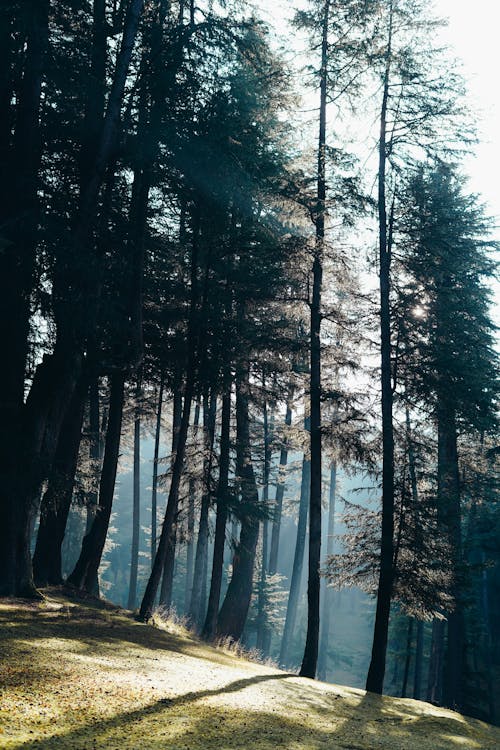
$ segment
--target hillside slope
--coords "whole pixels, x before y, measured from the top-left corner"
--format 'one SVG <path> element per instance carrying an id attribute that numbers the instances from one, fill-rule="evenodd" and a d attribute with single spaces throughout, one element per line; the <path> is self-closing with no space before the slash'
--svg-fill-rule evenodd
<path id="1" fill-rule="evenodd" d="M 361 691 L 307 680 L 235 657 L 231 654 L 205 646 L 181 633 L 167 632 L 137 623 L 127 614 L 104 606 L 67 600 L 52 592 L 42 605 L 16 601 L 0 602 L 0 748 L 74 749 L 107 748 L 111 750 L 230 750 L 235 749 L 344 750 L 457 750 L 461 749 L 500 750 L 500 730 L 469 718 L 419 702 L 366 695 Z"/>

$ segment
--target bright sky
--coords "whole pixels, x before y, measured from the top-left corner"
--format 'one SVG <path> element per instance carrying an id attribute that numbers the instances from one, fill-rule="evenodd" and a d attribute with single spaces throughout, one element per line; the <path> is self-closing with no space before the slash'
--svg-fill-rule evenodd
<path id="1" fill-rule="evenodd" d="M 446 40 L 464 64 L 464 73 L 480 118 L 480 135 L 481 141 L 476 150 L 477 156 L 468 160 L 467 169 L 471 176 L 471 186 L 474 191 L 483 195 L 492 214 L 500 218 L 500 186 L 498 176 L 500 165 L 500 105 L 499 98 L 500 46 L 499 42 L 500 6 L 498 0 L 476 0 L 472 3 L 467 0 L 435 0 L 437 12 L 441 15 L 449 18 L 449 26 L 445 33 Z"/>

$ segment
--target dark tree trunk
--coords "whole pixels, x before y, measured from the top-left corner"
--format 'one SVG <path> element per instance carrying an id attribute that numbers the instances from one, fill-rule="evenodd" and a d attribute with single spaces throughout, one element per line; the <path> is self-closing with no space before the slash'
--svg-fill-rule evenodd
<path id="1" fill-rule="evenodd" d="M 415 657 L 414 683 L 413 692 L 414 699 L 421 700 L 422 684 L 423 656 L 424 636 L 424 624 L 422 620 L 417 620 L 416 646 Z"/>
<path id="2" fill-rule="evenodd" d="M 100 564 L 109 526 L 116 479 L 122 421 L 124 394 L 124 373 L 116 373 L 111 376 L 108 422 L 103 462 L 99 491 L 99 500 L 97 512 L 94 521 L 90 530 L 83 540 L 81 553 L 73 571 L 68 578 L 68 583 L 78 588 L 91 592 Z"/>
<path id="3" fill-rule="evenodd" d="M 140 383 L 137 383 L 136 396 L 134 428 L 133 465 L 133 508 L 132 531 L 131 558 L 130 579 L 127 609 L 132 610 L 136 607 L 139 549 L 140 521 L 140 435 L 141 431 L 140 402 L 142 394 Z"/>
<path id="4" fill-rule="evenodd" d="M 447 614 L 447 637 L 444 668 L 442 701 L 444 705 L 455 710 L 460 710 L 462 702 L 462 680 L 464 656 L 464 620 L 462 596 L 462 570 L 463 566 L 462 551 L 460 486 L 457 441 L 457 432 L 454 408 L 448 396 L 438 398 L 438 500 L 440 511 L 452 551 L 454 567 L 453 596 L 455 609 Z"/>
<path id="5" fill-rule="evenodd" d="M 33 561 L 34 580 L 37 586 L 58 585 L 62 584 L 62 574 L 61 553 L 72 497 L 81 439 L 88 381 L 85 374 L 75 390 L 61 430 L 50 479 L 41 504 L 40 521 Z"/>
<path id="6" fill-rule="evenodd" d="M 328 60 L 328 39 L 330 8 L 330 0 L 325 0 L 323 8 L 322 31 L 322 57 L 320 75 L 320 120 L 318 150 L 317 203 L 316 216 L 316 243 L 312 275 L 312 296 L 310 308 L 311 321 L 310 340 L 310 390 L 311 474 L 309 528 L 308 591 L 308 613 L 306 643 L 299 675 L 315 679 L 316 673 L 319 642 L 320 612 L 321 513 L 322 489 L 322 446 L 321 423 L 321 304 L 326 203 L 326 117 L 328 76 L 327 72 Z"/>
<path id="7" fill-rule="evenodd" d="M 217 629 L 217 619 L 219 607 L 222 581 L 227 514 L 227 499 L 229 484 L 230 452 L 231 393 L 231 384 L 227 383 L 223 397 L 222 405 L 220 448 L 219 477 L 217 491 L 217 507 L 212 571 L 206 618 L 201 636 L 207 640 L 212 640 L 215 636 Z"/>
<path id="8" fill-rule="evenodd" d="M 427 691 L 427 701 L 436 705 L 440 705 L 442 701 L 443 681 L 443 661 L 445 633 L 445 620 L 435 619 L 432 625 L 432 630 L 431 649 L 429 665 Z"/>
<path id="9" fill-rule="evenodd" d="M 237 432 L 236 447 L 237 473 L 240 483 L 242 513 L 240 518 L 241 526 L 239 541 L 234 555 L 232 576 L 219 614 L 217 626 L 217 636 L 237 641 L 241 638 L 245 624 L 251 600 L 254 568 L 259 529 L 259 523 L 255 515 L 258 502 L 258 493 L 250 449 L 249 402 L 249 367 L 247 363 L 240 363 L 236 379 L 236 412 Z"/>
<path id="10" fill-rule="evenodd" d="M 89 533 L 97 511 L 98 499 L 98 489 L 101 472 L 104 449 L 104 445 L 101 435 L 105 435 L 107 430 L 107 417 L 104 413 L 103 418 L 102 431 L 100 421 L 99 388 L 99 377 L 92 380 L 89 391 L 89 426 L 90 438 L 89 455 L 92 467 L 92 479 L 95 484 L 87 496 L 86 500 L 87 506 L 86 529 L 85 533 Z M 90 592 L 97 597 L 99 596 L 99 582 L 97 572 L 94 579 L 90 586 Z"/>
<path id="11" fill-rule="evenodd" d="M 405 658 L 405 664 L 403 678 L 401 697 L 406 698 L 407 696 L 408 684 L 410 671 L 411 657 L 412 648 L 413 640 L 413 634 L 414 622 L 413 618 L 409 618 L 408 625 L 407 641 L 406 645 Z"/>
<path id="12" fill-rule="evenodd" d="M 156 421 L 154 451 L 153 467 L 151 513 L 151 565 L 153 562 L 156 550 L 157 532 L 157 497 L 158 475 L 159 449 L 160 444 L 161 428 L 162 411 L 164 384 L 163 373 L 160 380 L 158 399 L 158 403 L 156 415 Z"/>
<path id="13" fill-rule="evenodd" d="M 258 597 L 258 622 L 256 647 L 265 656 L 269 647 L 271 636 L 271 631 L 267 621 L 267 582 L 269 550 L 268 522 L 265 518 L 262 523 L 262 553 Z M 264 406 L 263 420 L 264 434 L 264 460 L 262 501 L 267 510 L 269 501 L 269 480 L 271 460 L 271 438 L 269 426 L 267 403 L 265 401 Z"/>
<path id="14" fill-rule="evenodd" d="M 194 542 L 195 520 L 196 481 L 193 475 L 189 479 L 188 500 L 187 535 L 186 566 L 186 579 L 185 590 L 184 613 L 188 613 L 192 595 L 194 568 L 194 560 L 195 546 Z M 199 423 L 200 409 L 199 399 L 196 404 L 193 423 L 195 436 L 196 436 Z"/>
<path id="15" fill-rule="evenodd" d="M 285 476 L 288 459 L 288 443 L 285 437 L 280 453 L 278 485 L 277 483 L 274 509 L 269 564 L 269 575 L 275 575 L 277 571 L 282 512 L 283 502 L 286 485 Z M 291 397 L 286 406 L 285 426 L 290 427 L 292 419 Z"/>
<path id="16" fill-rule="evenodd" d="M 318 678 L 322 680 L 326 680 L 328 663 L 328 653 L 334 592 L 331 586 L 327 586 L 325 581 L 324 587 L 320 641 L 319 657 L 318 662 Z M 332 461 L 330 469 L 329 511 L 328 518 L 327 548 L 326 551 L 327 558 L 333 555 L 334 549 L 335 519 L 336 492 L 337 470 L 336 461 Z"/>
<path id="17" fill-rule="evenodd" d="M 371 660 L 366 683 L 366 691 L 382 694 L 385 672 L 389 623 L 393 581 L 394 511 L 394 463 L 393 402 L 391 352 L 390 268 L 391 264 L 391 244 L 388 240 L 386 198 L 386 167 L 387 153 L 386 134 L 392 52 L 393 9 L 391 0 L 390 7 L 390 23 L 387 50 L 380 123 L 378 186 L 379 249 L 381 358 L 382 422 L 382 447 L 383 451 L 382 480 L 382 524 L 380 565 L 375 622 Z"/>
<path id="18" fill-rule="evenodd" d="M 279 658 L 279 664 L 285 667 L 290 666 L 290 650 L 295 629 L 301 582 L 305 548 L 310 486 L 310 461 L 304 456 L 302 464 L 302 473 L 297 534 L 290 587 L 286 616 Z M 309 421 L 307 418 L 305 426 L 308 430 Z"/>
<path id="19" fill-rule="evenodd" d="M 175 555 L 177 535 L 177 529 L 178 499 L 177 501 L 174 516 L 174 521 L 165 559 L 161 584 L 159 602 L 162 607 L 168 610 L 171 606 L 175 561 Z M 182 417 L 182 398 L 179 381 L 178 386 L 174 389 L 171 454 L 171 464 L 173 468 L 175 462 L 175 458 L 178 448 Z"/>
<path id="20" fill-rule="evenodd" d="M 205 618 L 204 603 L 206 599 L 206 576 L 203 571 L 207 569 L 209 523 L 209 513 L 211 502 L 211 477 L 213 458 L 213 450 L 215 434 L 216 406 L 216 397 L 212 395 L 210 401 L 206 394 L 203 399 L 204 452 L 203 490 L 195 559 L 193 583 L 191 599 L 189 610 L 189 618 L 194 627 L 200 628 Z M 203 594 L 203 586 L 205 586 L 205 598 Z"/>

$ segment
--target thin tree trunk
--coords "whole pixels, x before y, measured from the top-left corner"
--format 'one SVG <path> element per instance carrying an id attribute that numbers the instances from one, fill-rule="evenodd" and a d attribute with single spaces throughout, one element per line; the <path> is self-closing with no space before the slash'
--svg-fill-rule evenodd
<path id="1" fill-rule="evenodd" d="M 257 639 L 256 647 L 264 656 L 268 644 L 270 643 L 271 631 L 267 622 L 267 616 L 266 612 L 267 602 L 267 583 L 269 547 L 268 522 L 265 518 L 261 524 L 262 532 L 262 553 L 258 597 L 258 616 Z M 267 403 L 264 402 L 263 424 L 264 432 L 264 461 L 262 502 L 267 509 L 269 500 L 269 481 L 271 458 L 271 449 L 270 434 Z"/>
<path id="2" fill-rule="evenodd" d="M 320 643 L 318 665 L 318 679 L 326 680 L 328 668 L 328 653 L 334 592 L 331 586 L 327 586 L 325 581 L 320 637 Z M 332 460 L 330 468 L 330 479 L 329 502 L 327 548 L 326 552 L 327 558 L 334 554 L 335 519 L 337 466 L 335 460 Z"/>
<path id="3" fill-rule="evenodd" d="M 165 560 L 160 591 L 160 605 L 167 610 L 171 608 L 175 560 L 175 555 L 177 535 L 178 498 L 175 507 L 173 524 L 166 555 Z M 173 408 L 172 439 L 171 451 L 172 457 L 172 466 L 175 462 L 175 457 L 178 449 L 182 415 L 182 397 L 179 388 L 174 388 Z"/>
<path id="4" fill-rule="evenodd" d="M 131 557 L 130 580 L 127 606 L 130 611 L 136 608 L 139 553 L 140 517 L 140 436 L 141 430 L 140 403 L 142 391 L 139 381 L 136 388 L 136 396 L 134 430 L 133 463 L 133 508 L 132 531 Z"/>
<path id="5" fill-rule="evenodd" d="M 196 483 L 195 479 L 192 475 L 189 480 L 188 499 L 187 536 L 186 565 L 186 581 L 185 590 L 184 613 L 188 614 L 192 594 L 194 570 L 194 560 L 195 546 L 194 541 L 195 519 L 195 495 Z M 196 404 L 193 423 L 195 436 L 196 436 L 199 423 L 200 411 L 200 401 L 198 400 Z"/>
<path id="6" fill-rule="evenodd" d="M 382 694 L 385 672 L 389 623 L 393 581 L 394 509 L 394 461 L 393 404 L 391 355 L 390 267 L 391 263 L 391 243 L 388 239 L 387 228 L 386 187 L 386 166 L 387 154 L 386 135 L 392 51 L 393 8 L 391 0 L 389 9 L 390 17 L 380 124 L 378 191 L 380 282 L 381 378 L 382 402 L 382 446 L 383 450 L 382 481 L 382 523 L 380 565 L 375 622 L 371 660 L 366 683 L 366 691 Z"/>
<path id="7" fill-rule="evenodd" d="M 164 378 L 162 373 L 160 380 L 156 418 L 155 438 L 154 449 L 152 488 L 151 513 L 151 565 L 153 563 L 156 550 L 157 534 L 157 497 L 158 475 L 159 452 L 161 431 L 162 408 L 163 402 Z"/>
<path id="8" fill-rule="evenodd" d="M 453 403 L 448 403 L 448 397 L 442 398 L 438 396 L 438 502 L 440 506 L 453 557 L 454 577 L 453 586 L 454 610 L 447 614 L 447 635 L 443 683 L 443 705 L 456 710 L 460 710 L 462 701 L 462 681 L 465 632 L 462 598 L 462 576 L 461 569 L 463 564 L 462 553 L 460 485 L 457 443 L 457 430 Z"/>
<path id="9" fill-rule="evenodd" d="M 421 700 L 422 682 L 423 658 L 424 634 L 424 624 L 422 620 L 417 620 L 416 646 L 415 657 L 414 683 L 413 692 L 414 699 Z"/>
<path id="10" fill-rule="evenodd" d="M 308 611 L 306 643 L 300 671 L 301 676 L 312 678 L 316 675 L 319 641 L 320 611 L 321 514 L 322 486 L 321 388 L 321 304 L 326 203 L 326 130 L 328 71 L 328 39 L 330 8 L 330 0 L 325 0 L 323 8 L 322 31 L 322 55 L 320 75 L 320 118 L 318 150 L 317 205 L 316 212 L 316 243 L 313 266 L 312 297 L 310 309 L 311 319 L 310 344 L 310 408 L 311 430 L 311 473 L 309 529 L 308 592 Z"/>
<path id="11" fill-rule="evenodd" d="M 280 454 L 278 483 L 276 489 L 275 505 L 274 507 L 272 531 L 269 564 L 269 575 L 275 575 L 277 571 L 282 512 L 283 501 L 286 484 L 285 478 L 286 474 L 286 468 L 288 461 L 288 443 L 286 437 L 281 448 Z M 292 421 L 291 398 L 287 402 L 285 421 L 285 425 L 289 427 Z"/>
<path id="12" fill-rule="evenodd" d="M 68 582 L 76 587 L 90 592 L 99 568 L 108 531 L 114 493 L 119 453 L 124 397 L 124 373 L 118 372 L 111 375 L 109 413 L 102 470 L 99 491 L 98 511 L 90 530 L 83 540 L 81 553 L 73 571 L 68 578 Z"/>
<path id="13" fill-rule="evenodd" d="M 209 399 L 206 394 L 203 399 L 204 449 L 204 469 L 203 490 L 195 558 L 193 583 L 191 599 L 189 610 L 189 618 L 194 627 L 200 628 L 204 621 L 205 615 L 203 600 L 203 589 L 205 585 L 205 601 L 206 599 L 206 579 L 204 583 L 204 569 L 206 572 L 208 548 L 209 518 L 209 512 L 211 501 L 211 477 L 213 458 L 213 450 L 215 434 L 216 406 L 216 398 L 213 394 Z"/>
<path id="14" fill-rule="evenodd" d="M 100 423 L 99 390 L 99 378 L 95 377 L 91 383 L 89 391 L 89 423 L 90 437 L 89 456 L 92 463 L 92 478 L 95 482 L 95 486 L 88 494 L 86 500 L 86 534 L 90 531 L 92 525 L 97 511 L 98 499 L 98 488 L 102 467 L 102 463 L 104 451 L 104 444 L 101 438 L 107 432 L 107 417 L 104 413 L 102 429 Z M 90 592 L 97 597 L 99 596 L 99 582 L 97 572 L 94 579 L 90 587 Z"/>
<path id="15" fill-rule="evenodd" d="M 297 534 L 288 602 L 285 622 L 281 645 L 279 660 L 280 665 L 285 667 L 290 665 L 290 650 L 295 629 L 304 557 L 309 503 L 310 481 L 310 461 L 304 456 L 302 464 L 302 473 Z M 306 430 L 310 421 L 306 419 Z"/>
<path id="16" fill-rule="evenodd" d="M 229 484 L 230 452 L 231 393 L 231 384 L 229 380 L 224 393 L 222 403 L 220 451 L 219 476 L 217 490 L 217 507 L 212 569 L 210 589 L 206 616 L 201 635 L 206 640 L 212 640 L 215 636 L 217 629 L 217 618 L 218 614 L 222 581 L 227 513 L 227 499 Z"/>
<path id="17" fill-rule="evenodd" d="M 411 659 L 411 655 L 413 639 L 413 634 L 414 622 L 413 618 L 409 618 L 408 623 L 408 628 L 406 648 L 405 655 L 405 663 L 403 679 L 401 697 L 406 698 L 407 696 L 408 684 L 409 678 Z"/>
<path id="18" fill-rule="evenodd" d="M 445 621 L 440 619 L 434 619 L 432 626 L 431 650 L 429 666 L 427 690 L 427 701 L 436 705 L 440 705 L 442 701 L 443 679 L 443 664 L 445 631 Z"/>

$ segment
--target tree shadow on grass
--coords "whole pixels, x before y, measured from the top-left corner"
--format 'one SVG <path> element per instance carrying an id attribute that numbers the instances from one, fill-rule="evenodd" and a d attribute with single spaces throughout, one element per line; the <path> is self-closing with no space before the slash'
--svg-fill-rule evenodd
<path id="1" fill-rule="evenodd" d="M 163 698 L 150 705 L 133 711 L 121 713 L 109 718 L 94 722 L 63 734 L 19 744 L 19 748 L 46 750 L 50 748 L 72 748 L 87 747 L 90 738 L 97 743 L 97 747 L 108 747 L 100 744 L 101 738 L 116 729 L 124 730 L 133 725 L 155 719 L 155 723 L 161 714 L 167 723 L 175 718 L 180 719 L 186 718 L 178 711 L 183 707 L 196 701 L 203 699 L 236 692 L 257 684 L 270 681 L 287 679 L 292 676 L 285 673 L 261 675 L 240 679 L 216 688 L 190 692 L 171 698 Z M 165 745 L 165 737 L 158 739 L 161 744 L 149 744 L 154 738 L 141 731 L 140 735 L 141 743 L 138 748 L 161 747 L 170 749 L 171 745 Z M 216 708 L 212 706 L 207 709 L 214 713 L 214 717 L 224 712 L 224 708 Z M 197 717 L 198 712 L 193 709 L 192 714 L 193 718 Z"/>
<path id="2" fill-rule="evenodd" d="M 90 723 L 63 734 L 27 742 L 16 746 L 28 750 L 81 750 L 92 747 L 113 750 L 305 750 L 460 750 L 498 750 L 499 732 L 488 728 L 478 722 L 465 720 L 461 716 L 430 717 L 405 705 L 392 708 L 388 700 L 371 694 L 352 696 L 360 699 L 355 704 L 343 705 L 332 691 L 326 697 L 306 682 L 282 673 L 240 679 L 218 688 L 189 692 L 171 699 L 161 699 L 149 706 Z M 272 703 L 267 710 L 254 710 L 248 702 L 246 708 L 230 705 L 214 705 L 201 699 L 233 694 L 250 686 L 293 678 L 286 686 L 290 696 L 290 708 L 288 715 L 281 705 L 274 712 Z M 303 716 L 292 716 L 305 693 L 308 698 L 303 704 Z M 317 692 L 317 706 L 309 699 Z"/>

